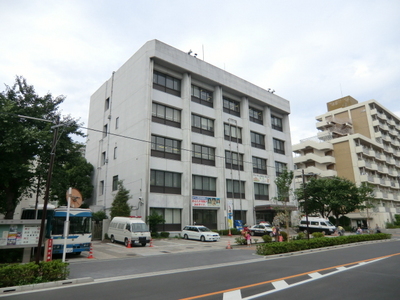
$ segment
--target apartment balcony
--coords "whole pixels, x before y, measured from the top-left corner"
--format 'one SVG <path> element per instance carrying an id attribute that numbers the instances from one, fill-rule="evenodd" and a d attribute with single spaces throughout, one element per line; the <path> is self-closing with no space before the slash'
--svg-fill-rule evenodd
<path id="1" fill-rule="evenodd" d="M 308 153 L 308 154 L 301 156 L 295 157 L 294 156 L 293 161 L 295 164 L 299 163 L 303 163 L 313 161 L 323 165 L 335 163 L 335 158 L 332 156 L 319 156 L 313 153 Z"/>
<path id="2" fill-rule="evenodd" d="M 379 119 L 380 118 L 382 120 L 387 120 L 387 116 L 386 115 L 382 113 L 378 113 L 377 115 Z"/>
<path id="3" fill-rule="evenodd" d="M 389 131 L 389 128 L 387 124 L 385 123 L 386 124 L 380 123 L 379 122 L 379 127 L 383 130 L 385 131 Z"/>
<path id="4" fill-rule="evenodd" d="M 370 165 L 370 169 L 376 171 L 378 170 L 378 165 L 375 163 L 371 163 Z M 367 165 L 368 167 L 368 164 Z"/>
<path id="5" fill-rule="evenodd" d="M 380 123 L 378 119 L 372 121 L 372 126 L 378 126 Z"/>
<path id="6" fill-rule="evenodd" d="M 383 198 L 383 194 L 382 191 L 374 191 L 375 198 L 381 198 L 379 199 Z"/>
<path id="7" fill-rule="evenodd" d="M 379 177 L 374 177 L 373 182 L 375 183 L 373 184 L 380 185 L 381 183 L 381 181 Z"/>
<path id="8" fill-rule="evenodd" d="M 376 108 L 374 108 L 370 110 L 370 114 L 372 115 L 376 115 L 378 112 Z"/>
<path id="9" fill-rule="evenodd" d="M 374 132 L 374 137 L 377 138 L 381 138 L 382 136 L 382 132 L 381 131 L 378 131 Z"/>
<path id="10" fill-rule="evenodd" d="M 364 160 L 358 160 L 357 165 L 360 169 L 361 168 L 366 167 L 366 161 Z"/>
<path id="11" fill-rule="evenodd" d="M 395 119 L 394 121 L 391 117 L 390 119 L 387 119 L 387 121 L 390 125 L 395 126 L 396 124 Z"/>

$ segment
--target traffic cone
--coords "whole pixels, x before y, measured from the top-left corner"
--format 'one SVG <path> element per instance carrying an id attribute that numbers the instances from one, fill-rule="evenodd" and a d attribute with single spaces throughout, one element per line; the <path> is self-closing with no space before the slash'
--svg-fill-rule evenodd
<path id="1" fill-rule="evenodd" d="M 153 247 L 153 243 L 152 245 L 153 239 L 151 237 L 150 242 L 150 247 Z"/>
<path id="2" fill-rule="evenodd" d="M 231 244 L 230 246 L 230 242 L 228 239 L 228 246 L 227 244 L 226 249 L 232 249 Z"/>
<path id="3" fill-rule="evenodd" d="M 90 245 L 90 249 L 88 259 L 93 259 L 94 258 L 93 253 L 92 242 Z"/>
<path id="4" fill-rule="evenodd" d="M 128 239 L 128 243 L 127 248 L 132 248 L 131 243 L 131 239 Z"/>

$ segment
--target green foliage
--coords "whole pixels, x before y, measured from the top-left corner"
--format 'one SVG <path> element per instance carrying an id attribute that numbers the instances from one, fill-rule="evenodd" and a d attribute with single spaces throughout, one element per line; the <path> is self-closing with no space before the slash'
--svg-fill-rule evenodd
<path id="1" fill-rule="evenodd" d="M 365 208 L 364 202 L 369 198 L 370 187 L 366 185 L 363 185 L 358 189 L 355 184 L 348 179 L 337 177 L 325 178 L 311 178 L 303 188 L 295 190 L 298 198 L 299 199 L 307 199 L 301 205 L 304 211 L 304 205 L 307 205 L 307 210 L 309 214 L 314 213 L 318 213 L 325 218 L 332 215 L 339 219 L 339 217 L 355 210 Z"/>
<path id="2" fill-rule="evenodd" d="M 49 262 L 41 262 L 38 264 L 33 263 L 21 264 L 8 264 L 0 265 L 0 278 L 3 278 L 0 282 L 0 287 L 5 287 L 22 285 L 40 283 L 54 281 L 63 280 L 67 278 L 69 274 L 68 263 L 64 263 L 59 260 L 54 260 Z"/>
<path id="3" fill-rule="evenodd" d="M 129 217 L 131 212 L 131 206 L 129 206 L 128 202 L 131 197 L 129 196 L 129 192 L 124 186 L 122 181 L 118 181 L 118 191 L 114 198 L 110 211 L 111 218 L 118 217 L 116 216 L 123 217 Z"/>
<path id="4" fill-rule="evenodd" d="M 324 237 L 324 234 L 321 232 L 314 232 L 311 234 L 313 237 L 314 238 L 319 238 Z"/>
<path id="5" fill-rule="evenodd" d="M 269 235 L 263 235 L 262 238 L 265 243 L 271 243 L 272 241 L 272 237 Z"/>
<path id="6" fill-rule="evenodd" d="M 321 237 L 323 238 L 314 238 L 309 240 L 305 239 L 301 240 L 295 240 L 290 243 L 275 243 L 261 244 L 257 245 L 256 253 L 260 255 L 271 255 L 276 254 L 293 252 L 319 248 L 359 242 L 375 240 L 390 239 L 391 235 L 389 234 L 379 233 L 377 234 L 351 235 L 347 236 L 341 236 L 333 238 Z"/>
<path id="7" fill-rule="evenodd" d="M 148 217 L 147 215 L 147 220 L 146 220 L 150 228 L 150 229 L 152 236 L 158 232 L 158 225 L 166 223 L 165 222 L 165 220 L 162 215 L 157 214 L 154 210 Z"/>
<path id="8" fill-rule="evenodd" d="M 16 207 L 22 196 L 32 194 L 42 196 L 45 188 L 51 154 L 56 154 L 53 172 L 54 179 L 51 183 L 51 191 L 57 190 L 58 183 L 65 181 L 63 169 L 72 157 L 82 156 L 80 151 L 84 146 L 73 142 L 71 135 L 85 136 L 79 129 L 80 124 L 74 119 L 69 116 L 62 116 L 59 107 L 65 100 L 64 96 L 53 97 L 50 93 L 43 96 L 37 95 L 33 86 L 29 85 L 23 77 L 17 77 L 13 86 L 6 86 L 6 90 L 0 93 L 0 135 L 1 139 L 0 148 L 0 202 L 0 213 L 5 214 L 5 219 L 12 219 Z M 58 119 L 63 126 L 59 130 L 56 149 L 52 149 L 53 131 L 56 130 L 51 128 Z M 33 119 L 17 117 L 20 115 L 51 121 L 47 122 Z M 67 188 L 63 188 L 62 199 L 64 199 Z"/>
<path id="9" fill-rule="evenodd" d="M 305 239 L 306 235 L 306 234 L 302 232 L 298 232 L 297 236 L 296 236 L 295 240 L 298 240 Z"/>
<path id="10" fill-rule="evenodd" d="M 105 219 L 108 219 L 108 217 L 104 211 L 98 211 L 92 214 L 92 216 L 94 221 L 99 222 Z"/>
<path id="11" fill-rule="evenodd" d="M 236 237 L 235 240 L 236 244 L 241 245 L 247 245 L 247 240 L 243 237 Z"/>
<path id="12" fill-rule="evenodd" d="M 281 231 L 280 233 L 281 237 L 282 235 L 283 241 L 288 241 L 288 235 L 285 231 Z"/>
<path id="13" fill-rule="evenodd" d="M 225 230 L 219 230 L 215 231 L 218 232 L 221 236 L 225 236 L 229 235 L 229 230 L 227 229 L 223 229 Z M 231 228 L 231 234 L 234 235 L 239 235 L 241 234 L 240 230 L 239 230 L 235 228 Z"/>
<path id="14" fill-rule="evenodd" d="M 169 238 L 170 233 L 168 232 L 160 232 L 160 237 L 163 238 Z"/>

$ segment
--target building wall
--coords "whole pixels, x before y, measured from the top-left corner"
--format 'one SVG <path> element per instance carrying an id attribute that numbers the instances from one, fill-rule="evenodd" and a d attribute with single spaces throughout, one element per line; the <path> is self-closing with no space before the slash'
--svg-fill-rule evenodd
<path id="1" fill-rule="evenodd" d="M 359 133 L 368 138 L 371 138 L 370 130 L 372 130 L 370 128 L 366 111 L 367 108 L 363 105 L 363 106 L 355 108 L 350 110 L 351 118 L 351 119 L 353 123 L 353 128 L 355 133 Z"/>
<path id="2" fill-rule="evenodd" d="M 98 131 L 89 131 L 87 145 L 86 157 L 96 168 L 93 180 L 95 191 L 92 201 L 92 205 L 105 208 L 108 213 L 117 191 L 112 189 L 112 180 L 114 176 L 123 181 L 131 196 L 132 214 L 147 216 L 152 208 L 181 210 L 181 225 L 194 222 L 193 213 L 195 209 L 216 211 L 218 228 L 226 228 L 226 210 L 227 200 L 233 200 L 234 211 L 243 210 L 249 223 L 253 223 L 255 218 L 255 206 L 272 204 L 272 200 L 254 200 L 253 156 L 267 159 L 267 167 L 270 199 L 276 195 L 275 178 L 275 161 L 285 163 L 288 167 L 292 165 L 289 118 L 289 102 L 282 98 L 190 55 L 158 41 L 154 40 L 145 44 L 92 95 L 89 114 L 89 127 Z M 221 201 L 220 206 L 195 208 L 192 199 L 192 175 L 197 175 L 217 178 L 216 195 Z M 181 186 L 181 195 L 150 192 L 150 170 L 158 170 L 178 173 L 182 175 Z M 181 160 L 176 160 L 151 156 L 151 140 L 152 134 L 181 141 Z M 152 121 L 152 103 L 158 103 L 181 111 L 181 123 L 180 128 L 169 126 Z M 153 74 L 154 70 L 181 80 L 181 96 L 176 96 L 153 88 Z M 192 163 L 192 143 L 215 148 L 215 166 Z M 214 120 L 214 137 L 192 131 L 192 114 Z M 191 101 L 191 88 L 193 84 L 213 92 L 214 106 L 210 107 Z M 245 198 L 226 199 L 226 183 L 229 179 L 245 181 Z M 225 150 L 243 154 L 244 171 L 231 170 L 225 166 Z M 230 124 L 242 129 L 242 143 L 226 141 L 224 135 L 224 124 Z M 240 103 L 240 118 L 223 111 L 223 97 L 227 97 Z M 259 149 L 251 146 L 251 131 L 264 135 L 266 149 Z M 250 121 L 249 114 L 250 106 L 263 112 L 263 125 Z M 273 138 L 284 140 L 285 154 L 275 153 L 273 149 Z M 271 127 L 271 114 L 282 119 L 283 131 L 276 130 Z M 105 137 L 102 131 L 106 124 L 110 132 Z M 102 162 L 105 151 L 108 159 L 106 163 Z M 104 192 L 100 192 L 101 182 L 104 182 Z M 117 158 L 112 154 L 117 147 Z M 110 105 L 105 109 L 107 98 Z M 119 126 L 115 127 L 117 119 Z"/>

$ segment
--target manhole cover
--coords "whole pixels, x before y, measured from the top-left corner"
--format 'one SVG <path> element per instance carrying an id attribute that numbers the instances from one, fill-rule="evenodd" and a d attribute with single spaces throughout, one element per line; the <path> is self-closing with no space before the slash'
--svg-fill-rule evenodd
<path id="1" fill-rule="evenodd" d="M 136 256 L 136 254 L 126 254 L 126 256 Z"/>
<path id="2" fill-rule="evenodd" d="M 161 251 L 159 252 L 166 253 L 171 253 L 168 251 Z"/>

